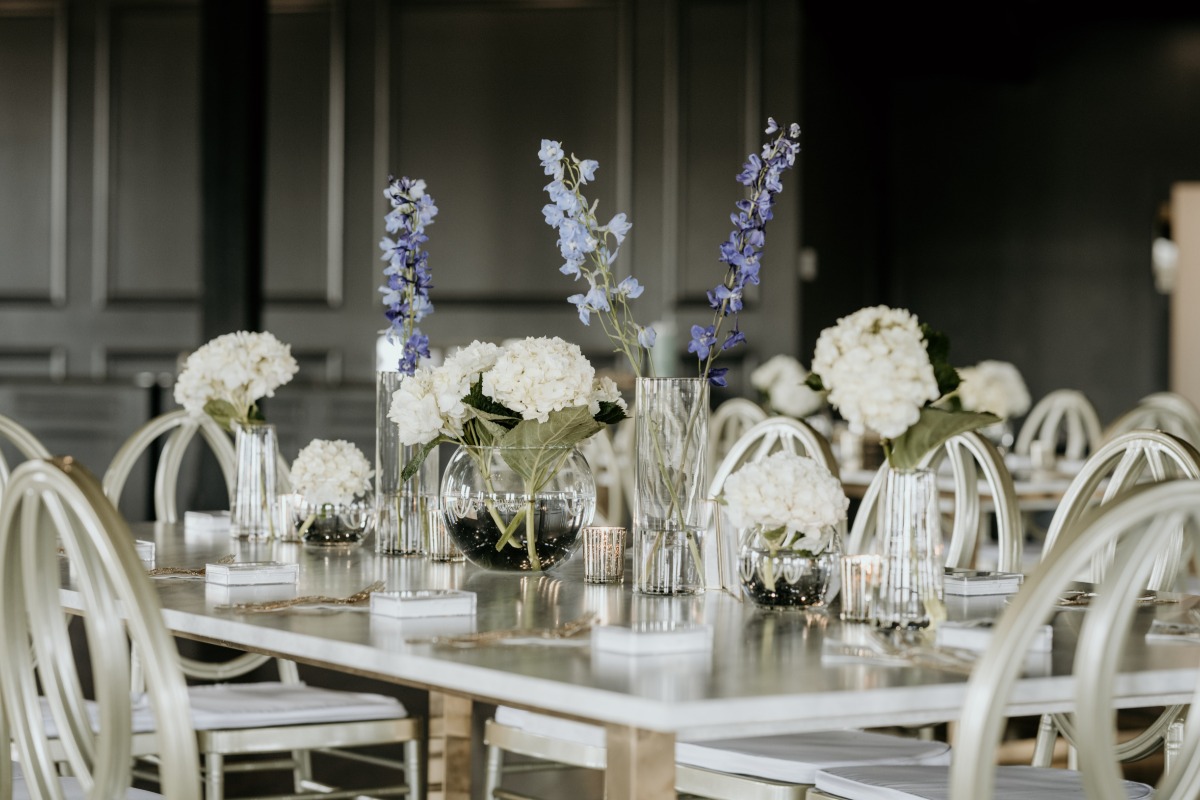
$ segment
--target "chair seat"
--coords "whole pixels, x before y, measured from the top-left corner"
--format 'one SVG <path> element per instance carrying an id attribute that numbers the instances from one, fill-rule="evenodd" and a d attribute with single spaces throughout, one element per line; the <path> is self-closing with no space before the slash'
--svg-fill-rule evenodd
<path id="1" fill-rule="evenodd" d="M 193 726 L 196 730 L 237 729 L 276 726 L 407 718 L 408 714 L 404 706 L 394 698 L 382 695 L 325 689 L 301 683 L 253 682 L 188 686 Z"/>
<path id="2" fill-rule="evenodd" d="M 868 763 L 947 765 L 950 759 L 950 747 L 944 743 L 923 741 L 860 731 L 824 731 L 813 733 L 782 735 L 676 744 L 676 761 L 681 764 L 708 770 L 749 776 L 774 781 L 806 785 L 813 784 L 817 771 L 823 768 Z M 497 723 L 532 734 L 599 748 L 605 747 L 605 730 L 599 726 L 501 706 L 494 717 Z"/>
<path id="3" fill-rule="evenodd" d="M 949 800 L 949 768 L 936 766 L 872 766 L 839 768 L 819 771 L 816 776 L 815 784 L 818 791 L 847 800 Z M 1079 772 L 1061 769 L 1020 766 L 997 767 L 994 796 L 1000 800 L 1085 800 L 1082 777 Z M 1142 800 L 1153 796 L 1153 789 L 1148 785 L 1126 781 L 1124 785 L 1129 800 Z"/>
<path id="4" fill-rule="evenodd" d="M 74 778 L 59 778 L 59 784 L 63 793 L 64 800 L 87 800 L 87 795 L 79 781 Z M 20 772 L 20 766 L 14 762 L 13 767 L 12 800 L 32 800 L 32 795 Z M 127 800 L 148 800 L 161 799 L 162 795 L 142 790 L 130 788 L 126 794 Z"/>

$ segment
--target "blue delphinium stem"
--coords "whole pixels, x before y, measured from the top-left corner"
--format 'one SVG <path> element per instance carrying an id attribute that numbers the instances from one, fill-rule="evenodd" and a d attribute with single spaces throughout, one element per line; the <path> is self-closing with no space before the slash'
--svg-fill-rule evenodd
<path id="1" fill-rule="evenodd" d="M 429 357 L 429 340 L 416 325 L 434 310 L 429 298 L 432 280 L 426 251 L 421 247 L 428 239 L 424 232 L 426 227 L 432 223 L 438 211 L 432 197 L 425 193 L 425 180 L 389 177 L 388 187 L 384 192 L 393 209 L 385 217 L 387 233 L 396 235 L 395 240 L 385 235 L 381 241 L 382 259 L 388 263 L 384 270 L 385 284 L 379 288 L 389 324 L 388 341 L 400 341 L 404 348 L 397 368 L 405 375 L 413 375 L 420 358 Z"/>
<path id="2" fill-rule="evenodd" d="M 688 351 L 696 354 L 700 364 L 700 375 L 716 386 L 726 386 L 726 368 L 714 369 L 713 362 L 720 353 L 738 346 L 746 341 L 738 325 L 738 317 L 743 306 L 745 286 L 759 284 L 760 259 L 765 242 L 765 226 L 772 219 L 775 197 L 782 190 L 781 175 L 794 165 L 798 149 L 799 126 L 794 123 L 785 129 L 780 128 L 773 118 L 768 118 L 767 134 L 776 136 L 764 145 L 761 155 L 751 154 L 738 177 L 739 182 L 750 189 L 750 196 L 737 202 L 735 212 L 730 215 L 735 227 L 727 240 L 721 244 L 719 260 L 727 265 L 725 279 L 707 294 L 713 313 L 711 325 L 692 325 Z M 732 316 L 732 329 L 723 334 L 724 321 Z"/>

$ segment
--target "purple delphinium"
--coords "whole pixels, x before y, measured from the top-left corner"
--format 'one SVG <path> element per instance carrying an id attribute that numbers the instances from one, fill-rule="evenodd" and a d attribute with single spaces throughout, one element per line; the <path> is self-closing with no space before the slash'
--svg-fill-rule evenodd
<path id="1" fill-rule="evenodd" d="M 389 324 L 388 340 L 403 342 L 403 351 L 397 368 L 405 375 L 413 374 L 420 358 L 429 358 L 429 340 L 415 325 L 434 310 L 429 297 L 432 279 L 428 263 L 428 254 L 420 246 L 429 239 L 424 232 L 439 212 L 432 197 L 426 194 L 425 180 L 389 177 L 384 193 L 393 208 L 385 217 L 387 233 L 396 235 L 394 239 L 384 235 L 381 241 L 382 259 L 389 264 L 384 268 L 385 284 L 379 288 Z"/>
<path id="2" fill-rule="evenodd" d="M 735 227 L 728 239 L 720 245 L 719 261 L 727 265 L 725 279 L 708 293 L 709 303 L 714 312 L 712 324 L 707 326 L 693 325 L 691 331 L 692 339 L 687 350 L 696 354 L 700 364 L 700 374 L 714 385 L 725 386 L 727 369 L 713 369 L 712 364 L 717 355 L 747 341 L 738 326 L 738 316 L 743 307 L 745 286 L 759 284 L 760 259 L 765 242 L 765 226 L 772 219 L 775 196 L 782 190 L 781 174 L 793 166 L 799 149 L 799 126 L 795 123 L 782 130 L 773 118 L 768 118 L 767 134 L 776 136 L 764 145 L 761 155 L 751 154 L 737 178 L 738 182 L 750 189 L 750 196 L 737 202 L 735 212 L 730 216 Z M 732 327 L 718 346 L 724 321 L 732 316 Z"/>
<path id="3" fill-rule="evenodd" d="M 629 303 L 645 291 L 635 278 L 628 276 L 618 281 L 612 272 L 612 266 L 631 227 L 624 213 L 617 213 L 606 225 L 600 225 L 595 215 L 596 205 L 587 201 L 580 189 L 594 180 L 599 164 L 595 161 L 568 156 L 556 140 L 542 139 L 538 155 L 545 174 L 553 178 L 545 188 L 551 201 L 542 210 L 546 223 L 559 233 L 558 245 L 564 262 L 559 271 L 577 280 L 583 277 L 588 283 L 588 291 L 574 294 L 566 299 L 576 307 L 581 323 L 590 325 L 594 314 L 610 340 L 627 358 L 636 374 L 640 375 L 656 337 L 655 329 L 635 323 Z"/>

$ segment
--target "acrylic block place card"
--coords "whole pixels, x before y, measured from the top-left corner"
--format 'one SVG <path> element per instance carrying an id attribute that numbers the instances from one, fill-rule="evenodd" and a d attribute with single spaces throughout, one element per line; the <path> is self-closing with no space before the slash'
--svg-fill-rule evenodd
<path id="1" fill-rule="evenodd" d="M 155 558 L 155 541 L 140 540 L 135 540 L 135 547 L 139 560 L 146 562 L 153 562 Z"/>
<path id="2" fill-rule="evenodd" d="M 185 531 L 212 532 L 228 532 L 230 528 L 230 511 L 186 511 L 184 517 Z"/>
<path id="3" fill-rule="evenodd" d="M 659 621 L 597 626 L 592 630 L 592 649 L 596 650 L 633 655 L 666 654 L 705 651 L 711 651 L 713 644 L 713 630 L 710 625 L 669 621 Z"/>
<path id="4" fill-rule="evenodd" d="M 252 562 L 221 564 L 215 563 L 207 564 L 205 574 L 207 582 L 225 586 L 241 586 L 271 584 L 295 584 L 298 579 L 299 565 L 294 563 L 281 563 L 273 562 Z"/>
<path id="5" fill-rule="evenodd" d="M 937 646 L 942 647 L 982 651 L 988 647 L 994 634 L 994 620 L 982 619 L 963 622 L 947 621 L 940 624 L 937 629 L 936 638 Z M 1030 646 L 1029 652 L 1050 652 L 1052 645 L 1052 626 L 1042 625 L 1037 628 L 1037 634 Z"/>
<path id="6" fill-rule="evenodd" d="M 265 603 L 290 599 L 296 596 L 296 584 L 285 584 L 224 585 L 208 582 L 205 586 L 205 598 L 206 606 L 215 607 L 222 607 L 247 604 Z"/>
<path id="7" fill-rule="evenodd" d="M 469 615 L 474 615 L 476 611 L 476 595 L 472 592 L 457 590 L 424 589 L 375 592 L 370 595 L 370 613 L 399 619 Z"/>
<path id="8" fill-rule="evenodd" d="M 1025 577 L 1019 573 L 947 568 L 944 575 L 943 586 L 944 594 L 962 596 L 1000 595 L 1015 594 L 1019 589 Z"/>

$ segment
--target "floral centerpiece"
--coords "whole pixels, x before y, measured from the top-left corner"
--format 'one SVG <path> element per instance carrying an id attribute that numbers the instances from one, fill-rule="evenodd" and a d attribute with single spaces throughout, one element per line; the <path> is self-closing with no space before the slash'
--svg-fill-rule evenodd
<path id="1" fill-rule="evenodd" d="M 304 498 L 299 511 L 300 521 L 299 536 L 309 542 L 319 544 L 348 544 L 357 542 L 366 534 L 370 521 L 369 496 L 373 470 L 360 449 L 348 441 L 314 439 L 300 451 L 291 468 L 293 490 Z"/>
<path id="2" fill-rule="evenodd" d="M 413 475 L 427 453 L 442 441 L 461 446 L 454 459 L 472 474 L 457 475 L 453 460 L 443 480 L 443 509 L 452 537 L 470 560 L 488 566 L 540 570 L 564 557 L 594 506 L 595 488 L 589 474 L 573 496 L 544 497 L 577 455 L 575 445 L 625 417 L 625 404 L 611 378 L 596 378 L 594 369 L 579 347 L 556 337 L 518 340 L 503 347 L 477 341 L 449 357 L 440 368 L 422 367 L 403 380 L 392 402 L 391 419 L 397 424 L 401 443 L 420 448 L 405 468 L 405 477 Z M 540 528 L 557 516 L 568 524 L 552 542 L 539 541 Z"/>
<path id="3" fill-rule="evenodd" d="M 750 372 L 750 384 L 759 392 L 764 404 L 773 411 L 798 419 L 808 417 L 818 412 L 825 405 L 825 396 L 807 385 L 808 372 L 798 360 L 786 354 L 777 354 Z"/>
<path id="4" fill-rule="evenodd" d="M 839 550 L 838 529 L 845 521 L 849 502 L 838 479 L 814 459 L 788 452 L 777 452 L 760 461 L 745 464 L 726 480 L 721 499 L 725 503 L 730 521 L 744 532 L 740 560 L 744 590 L 757 602 L 772 605 L 823 605 L 835 569 Z"/>
<path id="5" fill-rule="evenodd" d="M 193 416 L 208 415 L 226 430 L 231 430 L 233 424 L 265 420 L 257 402 L 264 397 L 273 397 L 276 389 L 288 383 L 298 371 L 298 366 L 287 345 L 268 332 L 259 333 L 240 331 L 216 337 L 189 355 L 174 387 L 174 399 Z"/>
<path id="6" fill-rule="evenodd" d="M 993 360 L 985 360 L 972 367 L 967 367 L 959 370 L 960 382 L 956 395 L 961 406 L 965 411 L 989 412 L 1004 420 L 1022 416 L 1030 410 L 1031 398 L 1025 383 L 1018 369 L 1012 363 Z"/>
<path id="7" fill-rule="evenodd" d="M 747 287 L 758 284 L 766 223 L 772 219 L 775 198 L 782 189 L 781 175 L 794 165 L 798 151 L 799 126 L 781 127 L 771 118 L 765 132 L 772 137 L 758 154 L 751 154 L 736 180 L 749 190 L 731 217 L 735 228 L 719 249 L 719 259 L 725 266 L 724 279 L 707 294 L 712 313 L 710 323 L 692 325 L 688 350 L 697 357 L 698 379 L 653 380 L 654 361 L 648 356 L 657 339 L 653 328 L 636 322 L 631 303 L 645 291 L 633 276 L 616 277 L 614 262 L 632 226 L 621 212 L 602 225 L 582 189 L 596 177 L 598 162 L 567 155 L 560 142 L 543 138 L 538 154 L 543 170 L 552 180 L 545 188 L 551 200 L 543 209 L 544 220 L 559 233 L 558 246 L 564 260 L 560 272 L 587 283 L 587 288 L 568 297 L 585 326 L 597 319 L 617 352 L 625 356 L 638 379 L 637 477 L 634 504 L 635 590 L 646 593 L 676 594 L 703 591 L 706 580 L 700 540 L 706 527 L 704 471 L 708 413 L 707 384 L 726 386 L 728 369 L 713 366 L 718 355 L 747 342 L 737 323 Z"/>

